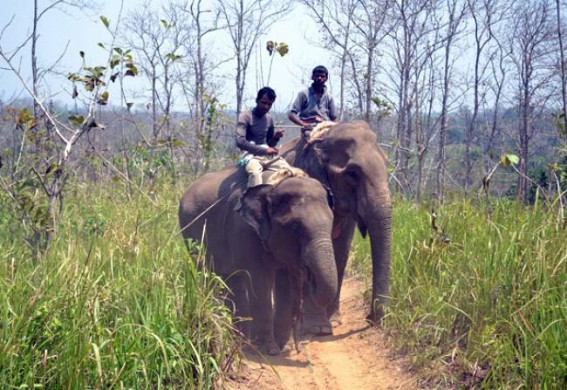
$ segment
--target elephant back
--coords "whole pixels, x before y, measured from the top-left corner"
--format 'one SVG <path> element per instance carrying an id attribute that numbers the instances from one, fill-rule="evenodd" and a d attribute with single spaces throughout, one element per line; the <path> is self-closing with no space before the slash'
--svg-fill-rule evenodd
<path id="1" fill-rule="evenodd" d="M 243 192 L 246 186 L 246 172 L 242 169 L 234 167 L 228 167 L 219 171 L 207 173 L 191 183 L 181 198 L 179 204 L 178 214 L 180 226 L 184 238 L 194 237 L 201 228 L 206 219 L 212 213 L 219 212 L 220 208 L 226 207 L 227 202 L 231 195 L 238 196 Z"/>

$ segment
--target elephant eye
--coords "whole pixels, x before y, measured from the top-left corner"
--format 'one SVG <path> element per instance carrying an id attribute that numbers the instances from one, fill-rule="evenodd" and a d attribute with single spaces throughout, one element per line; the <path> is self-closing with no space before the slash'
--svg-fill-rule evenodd
<path id="1" fill-rule="evenodd" d="M 358 170 L 354 169 L 347 169 L 347 172 L 346 170 L 345 175 L 348 181 L 349 181 L 353 184 L 357 184 L 359 182 L 360 176 Z"/>
<path id="2" fill-rule="evenodd" d="M 299 222 L 295 221 L 296 222 L 292 222 L 290 226 L 291 230 L 297 233 L 299 233 L 301 230 L 301 224 Z"/>

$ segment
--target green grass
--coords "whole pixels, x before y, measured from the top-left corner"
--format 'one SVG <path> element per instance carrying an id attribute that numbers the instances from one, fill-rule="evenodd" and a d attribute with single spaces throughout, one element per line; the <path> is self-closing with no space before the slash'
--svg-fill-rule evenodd
<path id="1" fill-rule="evenodd" d="M 70 188 L 65 201 L 65 213 L 55 240 L 43 255 L 36 258 L 24 243 L 22 225 L 13 214 L 9 199 L 0 194 L 0 381 L 4 388 L 64 388 L 206 389 L 216 386 L 238 355 L 239 339 L 233 333 L 228 310 L 221 304 L 225 286 L 216 276 L 198 270 L 177 233 L 177 203 L 183 189 L 164 185 L 152 193 L 153 199 L 136 192 L 129 198 L 121 188 L 83 185 Z M 455 201 L 436 210 L 437 222 L 451 241 L 431 229 L 430 208 L 397 200 L 394 207 L 391 298 L 383 325 L 396 351 L 407 354 L 424 379 L 441 387 L 462 388 L 561 389 L 566 387 L 567 357 L 567 229 L 551 209 L 538 204 L 527 208 L 508 201 L 479 202 Z M 356 237 L 350 268 L 370 281 L 369 241 Z"/>
<path id="2" fill-rule="evenodd" d="M 32 252 L 22 242 L 23 232 L 17 228 L 19 221 L 8 218 L 9 202 L 3 198 L 0 231 L 11 231 L 0 236 L 0 377 L 3 388 L 41 388 L 74 389 L 97 388 L 182 388 L 209 389 L 215 384 L 237 355 L 237 340 L 231 326 L 229 313 L 220 300 L 226 286 L 215 276 L 198 270 L 186 250 L 178 233 L 177 220 L 177 202 L 182 190 L 163 187 L 153 202 L 144 196 L 127 197 L 119 190 L 94 186 L 74 187 L 67 196 L 65 213 L 55 240 L 40 258 L 31 257 Z"/>
<path id="3" fill-rule="evenodd" d="M 522 207 L 508 201 L 492 200 L 490 204 L 482 202 L 455 201 L 436 211 L 438 224 L 450 239 L 448 243 L 430 225 L 430 208 L 397 201 L 394 208 L 391 298 L 384 327 L 397 350 L 409 355 L 415 367 L 441 384 L 477 388 L 563 389 L 567 387 L 567 232 L 564 221 L 559 221 L 553 208 L 546 209 L 540 204 L 530 207 Z M 368 279 L 371 273 L 368 242 L 358 237 L 355 241 L 353 269 Z"/>

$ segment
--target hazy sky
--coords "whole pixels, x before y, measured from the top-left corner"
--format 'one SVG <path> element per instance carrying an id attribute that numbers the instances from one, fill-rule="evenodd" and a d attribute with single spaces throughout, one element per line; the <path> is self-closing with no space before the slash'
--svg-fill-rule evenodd
<path id="1" fill-rule="evenodd" d="M 60 58 L 62 58 L 55 70 L 64 75 L 79 69 L 81 62 L 78 51 L 85 50 L 87 60 L 92 66 L 104 63 L 107 53 L 96 45 L 100 42 L 108 44 L 111 37 L 100 21 L 100 15 L 107 17 L 113 27 L 119 16 L 120 0 L 100 0 L 100 10 L 92 11 L 69 9 L 65 12 L 53 9 L 41 19 L 39 27 L 40 36 L 38 51 L 38 58 L 43 68 L 50 67 Z M 290 48 L 289 54 L 282 58 L 278 54 L 273 63 L 270 84 L 276 91 L 278 96 L 274 109 L 278 111 L 286 111 L 298 90 L 309 84 L 310 70 L 315 66 L 321 64 L 329 66 L 329 58 L 326 52 L 308 43 L 305 37 L 307 33 L 313 36 L 317 30 L 316 24 L 298 10 L 274 24 L 266 36 L 261 39 L 262 47 L 268 39 L 287 43 Z M 33 13 L 33 0 L 2 0 L 2 11 L 0 15 L 0 46 L 4 52 L 10 53 L 22 45 L 25 39 L 31 33 Z M 4 101 L 15 96 L 22 90 L 22 85 L 0 59 L 0 96 Z M 71 104 L 71 99 L 62 90 L 70 91 L 70 83 L 62 77 L 50 82 L 50 91 L 56 99 Z M 21 73 L 29 83 L 29 64 L 25 60 L 29 58 L 30 44 L 14 57 L 14 65 L 21 67 Z M 247 85 L 246 107 L 253 105 L 257 87 L 255 69 L 248 74 Z M 229 79 L 225 88 L 227 92 L 222 98 L 229 105 L 234 104 L 234 82 Z M 143 0 L 125 0 L 123 13 L 142 4 Z M 267 77 L 268 56 L 262 53 L 264 61 L 264 77 Z M 52 1 L 39 0 L 42 9 Z M 144 99 L 140 97 L 135 102 L 140 105 L 144 105 Z M 330 87 L 332 91 L 333 74 L 331 74 Z M 154 0 L 151 4 L 156 5 L 162 0 Z M 227 74 L 232 70 L 228 66 Z"/>

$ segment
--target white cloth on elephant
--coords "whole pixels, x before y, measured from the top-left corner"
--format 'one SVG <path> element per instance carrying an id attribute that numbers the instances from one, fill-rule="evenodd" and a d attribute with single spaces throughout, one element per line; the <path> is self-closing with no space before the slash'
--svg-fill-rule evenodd
<path id="1" fill-rule="evenodd" d="M 291 167 L 284 158 L 277 156 L 252 156 L 246 164 L 245 169 L 248 174 L 248 188 L 263 184 L 262 173 L 264 170 L 276 171 L 276 172 L 282 169 L 287 169 Z"/>
<path id="2" fill-rule="evenodd" d="M 332 126 L 336 125 L 336 123 L 331 121 L 324 121 L 319 123 L 310 131 L 308 137 L 307 135 L 307 140 L 311 142 L 315 141 L 314 140 L 323 138 L 324 136 L 329 130 Z"/>
<path id="3" fill-rule="evenodd" d="M 237 167 L 244 167 L 249 176 L 247 186 L 250 188 L 258 185 L 263 184 L 262 177 L 262 172 L 265 170 L 277 171 L 286 168 L 290 168 L 290 165 L 282 158 L 276 155 L 255 155 L 252 153 L 245 151 L 241 155 L 237 163 Z M 265 150 L 270 147 L 266 144 L 260 144 L 257 146 Z M 252 140 L 251 143 L 255 144 Z"/>

